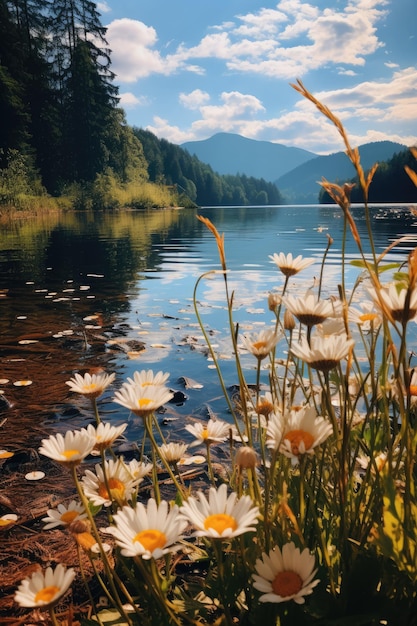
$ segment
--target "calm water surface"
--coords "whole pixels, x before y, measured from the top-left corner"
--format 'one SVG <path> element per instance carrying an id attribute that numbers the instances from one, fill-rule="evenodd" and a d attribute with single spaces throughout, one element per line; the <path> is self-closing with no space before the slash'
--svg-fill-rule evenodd
<path id="1" fill-rule="evenodd" d="M 97 366 L 117 373 L 117 387 L 138 368 L 170 371 L 170 387 L 180 393 L 165 415 L 174 420 L 186 416 L 205 416 L 211 410 L 227 419 L 218 381 L 195 316 L 192 299 L 196 281 L 203 273 L 220 268 L 215 239 L 196 217 L 196 210 L 169 210 L 90 215 L 82 214 L 18 221 L 3 227 L 0 245 L 0 339 L 2 350 L 0 379 L 9 381 L 1 385 L 8 402 L 37 414 L 36 418 L 55 429 L 79 428 L 92 420 L 84 400 L 69 393 L 65 383 L 76 371 Z M 277 251 L 316 258 L 318 262 L 294 279 L 292 290 L 302 294 L 320 273 L 320 262 L 330 236 L 333 240 L 324 275 L 325 295 L 336 294 L 341 274 L 341 255 L 343 236 L 343 220 L 340 209 L 334 206 L 282 206 L 274 207 L 202 208 L 199 213 L 209 218 L 224 235 L 230 288 L 235 294 L 235 319 L 243 332 L 269 327 L 273 320 L 267 306 L 267 294 L 282 287 L 283 277 L 268 257 Z M 197 291 L 200 312 L 218 353 L 228 386 L 236 382 L 227 334 L 227 318 L 224 303 L 223 276 L 217 275 L 201 282 Z M 407 237 L 388 255 L 387 259 L 404 260 L 417 241 L 416 219 L 408 208 L 400 205 L 372 208 L 372 224 L 377 252 L 381 252 L 397 238 Z M 104 417 L 117 422 L 129 419 L 129 436 L 134 439 L 140 426 L 111 401 L 111 391 L 103 400 Z M 370 250 L 362 207 L 352 209 L 366 250 Z M 346 259 L 358 258 L 356 246 L 349 232 L 346 242 Z M 202 388 L 185 390 L 182 377 L 188 377 L 201 384 Z M 33 380 L 31 387 L 15 387 L 12 383 L 24 379 Z M 351 266 L 347 272 L 349 282 L 353 283 L 359 271 Z M 249 371 L 254 364 L 248 355 L 242 362 Z"/>

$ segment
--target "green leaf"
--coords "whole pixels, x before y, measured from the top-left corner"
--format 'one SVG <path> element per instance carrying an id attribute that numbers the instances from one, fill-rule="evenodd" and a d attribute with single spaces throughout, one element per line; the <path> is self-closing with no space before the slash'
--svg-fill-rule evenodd
<path id="1" fill-rule="evenodd" d="M 358 259 L 350 261 L 350 265 L 363 269 L 371 269 L 379 274 L 388 271 L 401 267 L 401 263 L 395 262 L 385 264 L 381 265 L 375 265 L 373 262 L 369 261 L 366 264 L 362 259 Z"/>

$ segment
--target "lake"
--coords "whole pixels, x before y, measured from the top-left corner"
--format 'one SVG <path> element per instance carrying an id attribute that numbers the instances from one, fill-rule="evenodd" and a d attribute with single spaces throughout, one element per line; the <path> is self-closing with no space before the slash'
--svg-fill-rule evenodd
<path id="1" fill-rule="evenodd" d="M 0 246 L 0 276 L 1 408 L 0 420 L 6 417 L 8 429 L 25 419 L 51 432 L 82 427 L 92 420 L 87 402 L 69 391 L 65 383 L 75 372 L 97 367 L 117 373 L 116 389 L 136 370 L 147 369 L 170 371 L 169 386 L 178 393 L 164 415 L 166 423 L 214 414 L 227 419 L 226 406 L 195 315 L 192 301 L 195 282 L 202 273 L 220 268 L 215 239 L 196 217 L 198 211 L 187 209 L 160 210 L 94 214 L 78 213 L 30 218 L 3 225 Z M 292 281 L 301 295 L 320 273 L 320 262 L 330 236 L 333 240 L 324 274 L 325 296 L 337 293 L 337 285 L 340 280 L 343 219 L 340 208 L 332 205 L 305 206 L 200 208 L 198 212 L 210 219 L 225 236 L 226 258 L 230 271 L 229 284 L 234 293 L 235 320 L 243 332 L 269 327 L 273 317 L 267 306 L 268 293 L 282 287 L 284 277 L 268 257 L 276 251 L 317 258 L 317 262 Z M 227 386 L 235 384 L 236 378 L 228 340 L 223 276 L 216 275 L 201 282 L 197 294 L 201 314 L 221 362 Z M 377 252 L 381 252 L 398 237 L 407 237 L 386 258 L 403 261 L 416 244 L 416 217 L 403 205 L 371 207 L 372 224 Z M 141 426 L 112 401 L 111 390 L 102 400 L 103 418 L 117 422 L 129 420 L 128 439 L 138 440 Z M 366 225 L 362 207 L 352 207 L 366 251 Z M 352 236 L 348 232 L 345 258 L 356 259 L 358 255 Z M 253 358 L 244 357 L 243 363 L 251 383 L 251 369 L 255 378 Z M 360 270 L 350 266 L 346 272 L 352 285 Z M 185 388 L 184 377 L 197 382 L 196 388 Z M 16 440 L 24 445 L 23 431 Z"/>

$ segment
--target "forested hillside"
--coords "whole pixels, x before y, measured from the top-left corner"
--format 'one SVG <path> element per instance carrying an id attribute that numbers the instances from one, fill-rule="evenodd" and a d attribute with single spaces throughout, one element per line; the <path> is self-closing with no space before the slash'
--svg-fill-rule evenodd
<path id="1" fill-rule="evenodd" d="M 222 177 L 176 146 L 159 140 L 127 125 L 123 111 L 118 105 L 118 93 L 111 68 L 111 53 L 95 2 L 88 0 L 0 0 L 0 204 L 16 206 L 21 195 L 43 196 L 47 193 L 56 196 L 71 196 L 76 206 L 109 207 L 130 204 L 137 206 L 148 203 L 142 193 L 149 180 L 158 183 L 149 192 L 153 198 L 150 205 L 190 201 L 200 204 L 218 204 L 279 203 L 280 197 L 275 186 L 252 178 Z M 147 145 L 146 158 L 141 143 L 142 138 Z M 176 185 L 185 193 L 179 198 Z"/>
<path id="2" fill-rule="evenodd" d="M 180 191 L 184 191 L 189 198 L 198 205 L 253 205 L 282 204 L 282 198 L 277 188 L 274 184 L 261 179 L 240 175 L 219 175 L 208 165 L 203 163 L 195 156 L 191 156 L 188 151 L 165 140 L 160 140 L 150 132 L 142 129 L 134 128 L 134 134 L 141 142 L 148 165 L 150 180 L 154 182 L 162 182 L 169 185 L 179 185 Z"/>
<path id="3" fill-rule="evenodd" d="M 417 161 L 410 150 L 406 149 L 394 155 L 391 159 L 386 162 L 379 163 L 377 170 L 374 174 L 372 182 L 369 189 L 369 202 L 417 202 L 417 188 L 411 180 L 405 169 L 405 165 L 417 173 Z M 355 184 L 351 192 L 351 200 L 354 204 L 363 202 L 363 195 L 356 177 L 349 181 Z M 322 203 L 332 203 L 333 201 L 326 192 L 322 188 L 319 200 Z"/>

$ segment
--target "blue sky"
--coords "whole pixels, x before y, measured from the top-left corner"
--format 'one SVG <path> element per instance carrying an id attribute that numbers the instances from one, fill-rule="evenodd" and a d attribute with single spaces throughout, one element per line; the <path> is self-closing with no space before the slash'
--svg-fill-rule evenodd
<path id="1" fill-rule="evenodd" d="M 159 137 L 178 144 L 188 141 L 205 139 L 218 132 L 232 132 L 254 139 L 271 141 L 326 154 L 344 149 L 338 133 L 322 116 L 289 85 L 298 79 L 343 121 L 353 146 L 386 139 L 410 145 L 417 144 L 417 39 L 415 35 L 415 0 L 284 0 L 272 2 L 257 0 L 107 0 L 97 3 L 112 53 L 112 67 L 129 124 L 151 130 Z"/>

